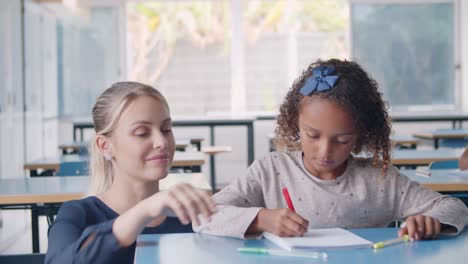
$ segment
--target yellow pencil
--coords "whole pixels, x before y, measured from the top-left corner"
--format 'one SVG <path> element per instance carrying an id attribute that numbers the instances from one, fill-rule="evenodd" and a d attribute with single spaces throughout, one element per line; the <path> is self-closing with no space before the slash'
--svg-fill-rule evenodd
<path id="1" fill-rule="evenodd" d="M 406 242 L 409 241 L 409 237 L 408 235 L 404 235 L 404 236 L 397 238 L 384 241 L 378 242 L 373 244 L 373 248 L 375 249 L 379 249 L 384 247 L 390 245 L 402 242 Z"/>

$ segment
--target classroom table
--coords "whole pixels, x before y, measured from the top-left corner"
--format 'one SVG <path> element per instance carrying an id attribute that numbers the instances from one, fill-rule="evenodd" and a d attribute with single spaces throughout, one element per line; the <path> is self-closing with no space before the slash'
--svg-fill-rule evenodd
<path id="1" fill-rule="evenodd" d="M 204 138 L 190 138 L 190 144 L 192 144 L 196 146 L 197 151 L 201 151 L 201 144 L 204 140 Z"/>
<path id="2" fill-rule="evenodd" d="M 400 170 L 400 172 L 410 178 L 411 180 L 419 182 L 422 185 L 428 188 L 438 192 L 461 192 L 468 193 L 468 172 L 463 175 L 457 174 L 458 170 L 448 170 L 444 169 L 442 170 L 430 170 L 430 176 L 421 175 L 416 173 L 416 170 Z"/>
<path id="3" fill-rule="evenodd" d="M 436 161 L 453 160 L 457 160 L 462 154 L 463 150 L 457 149 L 438 149 L 434 150 L 393 150 L 391 154 L 391 163 L 395 166 L 399 167 L 404 166 L 421 166 L 428 165 L 432 162 Z"/>
<path id="4" fill-rule="evenodd" d="M 438 150 L 439 144 L 439 140 L 442 139 L 461 139 L 468 138 L 468 129 L 436 129 L 434 130 L 430 130 L 414 133 L 413 136 L 418 138 L 427 139 L 433 140 L 434 148 Z"/>
<path id="5" fill-rule="evenodd" d="M 459 149 L 445 149 L 427 150 L 405 149 L 394 149 L 391 153 L 391 164 L 397 167 L 406 166 L 426 166 L 435 161 L 456 160 L 463 154 L 463 150 Z M 364 152 L 359 153 L 355 157 L 362 158 L 367 158 L 371 157 L 368 153 Z"/>
<path id="6" fill-rule="evenodd" d="M 77 154 L 85 149 L 89 148 L 88 147 L 88 142 L 74 142 L 76 141 L 73 142 L 60 144 L 58 147 L 62 154 L 63 155 Z"/>
<path id="7" fill-rule="evenodd" d="M 41 177 L 13 179 L 0 179 L 0 209 L 31 209 L 31 220 L 32 244 L 33 252 L 39 252 L 39 242 L 38 219 L 39 215 L 51 215 L 55 214 L 58 208 L 62 203 L 70 200 L 79 199 L 85 196 L 87 191 L 90 180 L 88 176 L 68 176 L 63 177 Z M 187 183 L 211 193 L 211 187 L 204 175 L 200 173 L 171 173 L 164 179 L 160 181 L 160 189 L 163 190 L 180 183 Z"/>
<path id="8" fill-rule="evenodd" d="M 254 264 L 263 263 L 286 263 L 290 264 L 301 263 L 326 263 L 330 264 L 341 263 L 396 263 L 400 264 L 411 263 L 423 263 L 427 264 L 440 263 L 462 263 L 468 259 L 468 231 L 464 230 L 459 236 L 443 236 L 436 240 L 430 240 L 402 243 L 375 250 L 371 248 L 340 249 L 324 250 L 328 255 L 327 261 L 294 257 L 284 257 L 268 255 L 243 254 L 237 252 L 237 248 L 242 247 L 279 248 L 265 239 L 244 240 L 233 238 L 220 237 L 202 234 L 174 234 L 152 235 L 139 235 L 137 244 L 135 263 L 140 264 L 150 263 L 155 264 L 176 263 L 209 264 L 227 264 L 250 263 Z M 348 229 L 352 232 L 373 242 L 377 242 L 397 237 L 397 228 L 370 228 L 368 229 Z"/>
<path id="9" fill-rule="evenodd" d="M 254 117 L 224 117 L 219 116 L 209 117 L 204 116 L 202 117 L 174 117 L 172 121 L 172 127 L 201 127 L 205 126 L 209 127 L 210 131 L 210 144 L 212 147 L 215 143 L 215 137 L 214 128 L 217 126 L 245 126 L 247 129 L 247 154 L 248 166 L 254 161 L 254 130 L 253 123 L 255 119 Z M 84 129 L 94 129 L 94 124 L 89 120 L 82 120 L 73 122 L 73 140 L 77 142 L 77 132 L 80 131 L 80 140 L 83 141 L 84 137 Z"/>
<path id="10" fill-rule="evenodd" d="M 24 164 L 23 169 L 30 171 L 30 177 L 39 176 L 38 170 L 45 170 L 58 171 L 60 167 L 60 164 L 70 162 L 88 162 L 90 157 L 81 155 L 74 154 L 72 155 L 59 156 L 55 157 L 43 158 L 31 161 Z"/>
<path id="11" fill-rule="evenodd" d="M 70 154 L 72 155 L 65 155 L 57 157 L 45 158 L 40 159 L 25 163 L 23 168 L 30 171 L 30 176 L 34 177 L 39 175 L 38 171 L 39 169 L 43 170 L 58 171 L 61 164 L 68 162 L 88 162 L 89 157 L 85 155 Z M 191 169 L 194 172 L 201 172 L 201 167 L 205 162 L 205 158 L 203 153 L 199 152 L 184 152 L 176 151 L 174 157 L 172 165 L 173 168 L 179 167 Z"/>
<path id="12" fill-rule="evenodd" d="M 391 135 L 390 138 L 392 147 L 401 146 L 408 146 L 412 149 L 416 149 L 417 146 L 420 142 L 420 140 L 410 135 Z"/>

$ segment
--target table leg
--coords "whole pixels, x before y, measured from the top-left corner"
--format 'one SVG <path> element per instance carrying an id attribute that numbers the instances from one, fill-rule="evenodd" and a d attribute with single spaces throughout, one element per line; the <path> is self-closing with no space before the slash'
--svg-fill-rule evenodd
<path id="1" fill-rule="evenodd" d="M 39 253 L 39 237 L 38 218 L 38 209 L 36 206 L 32 206 L 31 209 L 31 227 L 32 241 L 32 245 L 33 253 Z"/>
<path id="2" fill-rule="evenodd" d="M 77 129 L 74 125 L 73 130 L 73 142 L 76 142 L 76 131 Z"/>
<path id="3" fill-rule="evenodd" d="M 212 190 L 213 195 L 214 194 L 216 189 L 216 184 L 215 165 L 215 160 L 214 155 L 210 155 L 210 182 Z M 213 146 L 214 146 L 215 139 L 214 130 L 214 126 L 210 126 L 210 145 Z"/>
<path id="4" fill-rule="evenodd" d="M 215 167 L 215 155 L 210 155 L 210 177 L 210 181 L 212 192 L 212 194 L 214 194 L 216 189 L 216 184 Z"/>
<path id="5" fill-rule="evenodd" d="M 247 135 L 248 145 L 247 143 L 248 151 L 248 166 L 253 163 L 254 159 L 254 138 L 253 123 L 251 123 L 247 125 Z"/>

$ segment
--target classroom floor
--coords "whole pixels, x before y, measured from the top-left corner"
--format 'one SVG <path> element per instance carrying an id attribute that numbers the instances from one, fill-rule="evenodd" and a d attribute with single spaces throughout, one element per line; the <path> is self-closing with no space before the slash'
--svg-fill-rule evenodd
<path id="1" fill-rule="evenodd" d="M 0 254 L 16 254 L 31 253 L 32 251 L 30 210 L 0 210 Z M 40 217 L 39 222 L 40 252 L 46 253 L 47 249 L 47 221 L 45 217 Z"/>

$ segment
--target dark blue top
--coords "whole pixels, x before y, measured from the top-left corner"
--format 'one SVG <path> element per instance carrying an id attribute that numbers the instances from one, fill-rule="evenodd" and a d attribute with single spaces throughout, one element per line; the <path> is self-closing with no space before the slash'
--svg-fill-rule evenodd
<path id="1" fill-rule="evenodd" d="M 49 227 L 48 234 L 48 248 L 45 263 L 133 263 L 135 251 L 136 243 L 126 247 L 121 247 L 118 243 L 112 231 L 112 225 L 118 214 L 110 208 L 94 195 L 80 200 L 69 201 L 63 204 L 60 209 L 53 224 Z M 149 234 L 174 233 L 189 233 L 193 232 L 191 225 L 183 225 L 177 218 L 171 217 L 167 217 L 164 222 L 156 227 L 149 227 L 144 229 L 142 233 Z M 92 233 L 96 235 L 94 239 L 85 247 L 80 249 L 81 246 Z"/>

